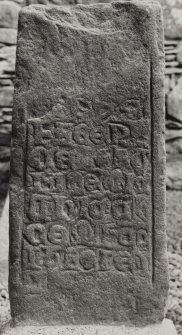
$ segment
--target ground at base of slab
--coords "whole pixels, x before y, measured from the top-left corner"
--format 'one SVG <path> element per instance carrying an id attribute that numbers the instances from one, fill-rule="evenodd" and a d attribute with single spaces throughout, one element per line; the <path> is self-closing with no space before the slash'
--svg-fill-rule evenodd
<path id="1" fill-rule="evenodd" d="M 5 335 L 178 335 L 173 324 L 170 320 L 164 319 L 161 324 L 152 325 L 141 328 L 134 327 L 116 326 L 91 325 L 79 326 L 38 326 L 28 326 L 12 328 L 7 328 L 2 332 L 0 334 Z"/>

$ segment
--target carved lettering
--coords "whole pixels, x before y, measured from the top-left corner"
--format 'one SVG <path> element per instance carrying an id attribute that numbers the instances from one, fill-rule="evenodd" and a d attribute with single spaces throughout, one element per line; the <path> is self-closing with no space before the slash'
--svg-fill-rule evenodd
<path id="1" fill-rule="evenodd" d="M 143 112 L 138 101 L 130 99 L 125 107 L 113 106 L 113 110 L 122 114 L 125 119 L 125 123 L 109 122 L 106 126 L 100 125 L 94 126 L 81 121 L 85 114 L 94 113 L 94 108 L 101 106 L 103 118 L 108 119 L 108 107 L 99 103 L 92 103 L 81 97 L 77 99 L 76 105 L 79 110 L 76 114 L 80 123 L 66 122 L 50 119 L 41 119 L 30 120 L 28 124 L 29 130 L 29 150 L 26 181 L 26 194 L 25 219 L 26 225 L 23 231 L 25 242 L 23 248 L 23 256 L 25 267 L 29 269 L 40 269 L 48 267 L 62 271 L 116 271 L 120 273 L 148 272 L 147 257 L 140 252 L 148 253 L 149 244 L 149 235 L 147 227 L 136 229 L 136 220 L 146 225 L 150 212 L 146 200 L 146 195 L 150 193 L 149 161 L 150 157 L 148 149 L 141 148 L 136 150 L 135 145 L 135 135 L 138 129 L 135 120 L 142 117 Z"/>
<path id="2" fill-rule="evenodd" d="M 48 239 L 51 243 L 60 245 L 64 246 L 64 247 L 69 245 L 69 239 L 68 232 L 65 227 L 63 227 L 59 225 L 53 225 L 55 226 L 51 226 L 49 231 L 48 234 Z"/>
<path id="3" fill-rule="evenodd" d="M 125 145 L 128 142 L 125 142 L 129 139 L 130 131 L 129 127 L 125 125 L 119 124 L 110 124 L 111 138 L 111 143 L 119 146 L 123 144 Z"/>

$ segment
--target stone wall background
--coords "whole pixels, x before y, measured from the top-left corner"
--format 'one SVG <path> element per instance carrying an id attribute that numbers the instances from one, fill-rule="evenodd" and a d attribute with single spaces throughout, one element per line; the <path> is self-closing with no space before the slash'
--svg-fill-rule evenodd
<path id="1" fill-rule="evenodd" d="M 0 196 L 1 198 L 5 196 L 7 191 L 9 176 L 10 145 L 11 135 L 12 108 L 13 104 L 13 82 L 15 75 L 15 66 L 16 46 L 17 28 L 18 14 L 22 4 L 21 0 L 16 2 L 10 1 L 0 1 Z"/>
<path id="2" fill-rule="evenodd" d="M 182 190 L 182 170 L 181 166 L 182 160 L 182 0 L 158 0 L 162 4 L 164 13 L 165 35 L 165 48 L 166 68 L 165 81 L 166 103 L 166 140 L 167 162 L 167 189 Z M 6 0 L 0 0 L 0 199 L 5 197 L 8 188 L 9 174 L 10 148 L 13 98 L 13 83 L 15 76 L 16 39 L 17 33 L 18 13 L 22 6 L 38 3 L 46 5 L 50 3 L 53 5 L 69 5 L 81 2 L 87 4 L 90 2 L 98 2 L 98 0 L 23 0 L 16 0 L 12 1 Z M 107 0 L 101 2 L 107 2 Z"/>

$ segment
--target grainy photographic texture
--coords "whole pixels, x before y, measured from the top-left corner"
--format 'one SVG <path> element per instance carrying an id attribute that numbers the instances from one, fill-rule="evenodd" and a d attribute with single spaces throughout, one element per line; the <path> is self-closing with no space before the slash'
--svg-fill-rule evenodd
<path id="1" fill-rule="evenodd" d="M 163 132 L 164 126 L 163 65 L 164 61 L 161 10 L 158 3 L 133 0 L 88 6 L 78 5 L 71 8 L 31 6 L 21 11 L 19 22 L 13 124 L 10 201 L 10 298 L 13 318 L 17 323 L 80 324 L 135 324 L 142 325 L 162 320 L 168 285 L 166 247 L 164 191 L 164 147 Z"/>

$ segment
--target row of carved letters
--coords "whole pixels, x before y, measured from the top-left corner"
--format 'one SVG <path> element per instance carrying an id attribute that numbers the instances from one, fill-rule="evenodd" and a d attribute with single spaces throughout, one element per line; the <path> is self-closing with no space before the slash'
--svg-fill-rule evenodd
<path id="1" fill-rule="evenodd" d="M 150 136 L 149 128 L 148 123 L 144 122 L 136 121 L 129 124 L 113 123 L 108 124 L 103 126 L 95 126 L 95 125 L 91 127 L 84 123 L 76 125 L 73 123 L 65 123 L 56 121 L 52 122 L 40 121 L 28 121 L 28 130 L 29 142 L 34 144 L 35 146 L 40 145 L 48 145 L 52 143 L 62 145 L 71 145 L 75 144 L 87 146 L 94 145 L 112 144 L 115 145 L 123 145 L 123 144 L 128 146 L 130 142 L 136 145 L 143 146 L 149 142 Z"/>
<path id="2" fill-rule="evenodd" d="M 63 271 L 67 270 L 80 271 L 87 271 L 91 270 L 100 271 L 111 271 L 116 270 L 122 272 L 128 272 L 133 273 L 136 271 L 147 272 L 149 271 L 148 258 L 145 253 L 136 250 L 132 252 L 126 251 L 116 251 L 106 250 L 87 248 L 77 248 L 71 247 L 64 250 L 59 248 L 49 248 L 41 246 L 42 247 L 31 247 L 25 244 L 23 246 L 22 257 L 23 265 L 23 269 L 39 270 L 43 267 L 51 268 Z"/>
<path id="3" fill-rule="evenodd" d="M 63 118 L 64 122 L 67 120 L 66 122 L 73 121 L 73 115 L 75 119 L 84 120 L 88 118 L 93 119 L 99 120 L 101 122 L 105 121 L 113 115 L 121 116 L 121 119 L 130 120 L 137 120 L 137 121 L 150 115 L 150 113 L 148 113 L 149 107 L 144 106 L 144 103 L 141 99 L 141 94 L 139 99 L 133 97 L 129 99 L 125 97 L 120 100 L 120 102 L 109 101 L 102 101 L 100 96 L 98 100 L 89 98 L 89 100 L 84 94 L 84 96 L 73 98 L 62 98 L 52 109 L 52 114 L 58 115 Z M 46 117 L 42 119 L 30 120 L 30 122 L 40 122 L 44 124 Z M 108 100 L 108 95 L 106 99 Z"/>
<path id="4" fill-rule="evenodd" d="M 55 194 L 49 195 L 32 194 L 27 196 L 25 209 L 26 217 L 31 221 L 44 222 L 49 221 L 53 221 L 61 219 L 67 221 L 72 221 L 80 217 L 88 219 L 97 220 L 103 220 L 103 223 L 107 222 L 113 219 L 118 220 L 125 221 L 131 221 L 134 217 L 135 219 L 139 218 L 144 222 L 148 219 L 150 211 L 150 205 L 149 200 L 145 197 L 141 196 L 133 197 L 117 197 L 113 199 L 109 199 L 107 196 L 101 199 L 90 199 L 87 197 L 80 197 L 76 199 L 71 200 L 66 198 L 66 197 Z"/>
<path id="5" fill-rule="evenodd" d="M 109 191 L 110 192 L 123 194 L 143 194 L 141 193 L 150 194 L 150 182 L 150 175 L 140 176 L 135 176 L 134 174 L 128 173 L 129 174 L 124 173 L 120 170 L 117 169 L 110 172 L 102 173 L 89 173 L 75 172 L 71 172 L 67 174 L 60 173 L 56 173 L 47 175 L 40 172 L 34 172 L 27 174 L 26 182 L 27 190 L 37 193 L 45 193 L 49 192 L 67 194 L 78 196 L 94 192 L 98 193 L 99 192 Z"/>
<path id="6" fill-rule="evenodd" d="M 102 226 L 92 224 L 86 220 L 79 220 L 76 224 L 72 226 L 56 224 L 53 224 L 46 226 L 39 223 L 29 225 L 24 227 L 23 234 L 28 243 L 34 246 L 43 245 L 58 245 L 64 248 L 75 245 L 84 245 L 105 248 L 109 249 L 128 248 L 134 248 L 136 247 L 142 250 L 146 249 L 148 245 L 148 232 L 146 228 L 138 228 L 137 230 L 132 227 L 127 226 L 123 227 L 117 226 L 116 224 L 112 223 Z"/>
<path id="7" fill-rule="evenodd" d="M 121 169 L 125 172 L 131 172 L 143 175 L 149 168 L 149 150 L 137 150 L 130 152 L 128 150 L 124 149 L 113 148 L 112 150 L 107 149 L 95 150 L 89 149 L 91 150 L 85 149 L 80 150 L 74 149 L 64 149 L 63 147 L 53 146 L 50 150 L 42 146 L 36 147 L 30 147 L 28 151 L 28 165 L 29 169 L 34 169 L 38 171 L 44 171 L 48 170 L 55 171 L 78 170 L 82 170 L 91 171 L 95 169 Z"/>

